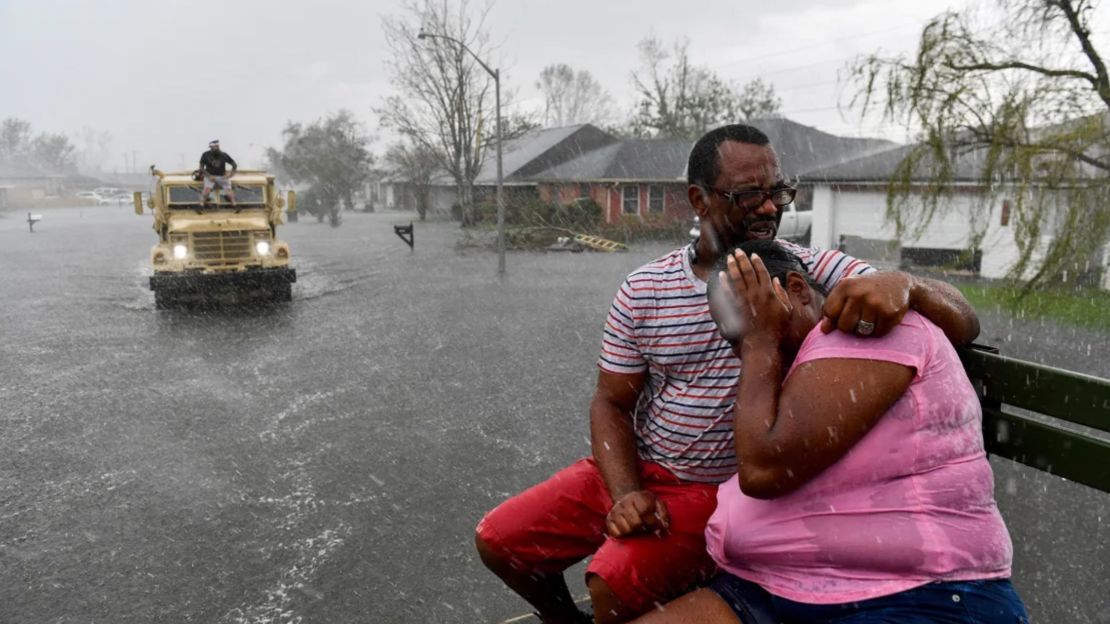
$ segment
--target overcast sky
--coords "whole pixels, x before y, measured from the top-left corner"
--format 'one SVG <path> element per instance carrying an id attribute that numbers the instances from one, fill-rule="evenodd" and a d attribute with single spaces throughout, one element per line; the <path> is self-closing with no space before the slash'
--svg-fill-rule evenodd
<path id="1" fill-rule="evenodd" d="M 283 0 L 211 2 L 155 0 L 0 0 L 0 118 L 17 117 L 30 121 L 36 131 L 63 132 L 78 140 L 84 127 L 112 134 L 107 170 L 121 169 L 133 153 L 140 169 L 154 162 L 165 167 L 191 166 L 213 137 L 244 165 L 260 165 L 263 147 L 279 145 L 280 131 L 288 120 L 311 120 L 343 107 L 352 110 L 379 139 L 374 151 L 381 152 L 390 136 L 381 132 L 373 110 L 391 92 L 380 16 L 400 13 L 397 0 L 287 2 Z M 759 76 L 772 83 L 781 96 L 786 117 L 833 133 L 905 139 L 902 131 L 841 114 L 838 75 L 855 55 L 877 51 L 912 51 L 924 21 L 963 0 L 776 0 L 764 2 L 742 0 L 498 0 L 488 16 L 487 27 L 498 48 L 489 63 L 503 69 L 505 85 L 516 90 L 520 106 L 542 106 L 534 84 L 542 67 L 559 62 L 590 71 L 625 109 L 631 108 L 630 72 L 638 65 L 636 43 L 651 32 L 666 41 L 688 36 L 692 60 L 739 84 Z"/>

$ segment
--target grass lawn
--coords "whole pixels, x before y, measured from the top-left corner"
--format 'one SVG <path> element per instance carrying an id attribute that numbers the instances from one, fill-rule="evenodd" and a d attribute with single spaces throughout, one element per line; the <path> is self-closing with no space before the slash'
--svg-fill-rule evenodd
<path id="1" fill-rule="evenodd" d="M 1000 284 L 965 284 L 956 284 L 975 308 L 1002 308 L 1020 316 L 1031 318 L 1042 318 L 1064 323 L 1110 331 L 1110 291 L 1091 289 L 1080 291 L 1049 291 L 1032 293 L 1022 301 L 1016 300 L 1017 288 Z"/>

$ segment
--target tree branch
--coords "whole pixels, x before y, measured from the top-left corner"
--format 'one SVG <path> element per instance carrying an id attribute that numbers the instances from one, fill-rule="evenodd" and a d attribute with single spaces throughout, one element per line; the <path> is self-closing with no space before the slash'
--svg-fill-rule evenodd
<path id="1" fill-rule="evenodd" d="M 1003 63 L 976 63 L 968 65 L 960 65 L 949 62 L 944 62 L 947 68 L 957 71 L 1000 71 L 1010 69 L 1021 69 L 1051 77 L 1067 77 L 1085 80 L 1097 87 L 1099 78 L 1088 73 L 1076 70 L 1058 69 L 1049 69 L 1019 61 L 1011 61 Z"/>
<path id="2" fill-rule="evenodd" d="M 1110 78 L 1105 64 L 1089 39 L 1089 33 L 1083 24 L 1079 12 L 1069 0 L 1059 0 L 1058 5 L 1065 15 L 1072 31 L 1078 39 L 1084 53 L 1095 69 L 1098 79 L 1092 82 L 1105 106 L 1110 107 Z"/>

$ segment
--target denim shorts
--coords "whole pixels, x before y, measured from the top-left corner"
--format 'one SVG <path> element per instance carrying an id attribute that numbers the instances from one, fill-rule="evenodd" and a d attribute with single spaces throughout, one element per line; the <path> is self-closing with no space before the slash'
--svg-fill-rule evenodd
<path id="1" fill-rule="evenodd" d="M 744 624 L 794 624 L 832 622 L 843 624 L 1027 624 L 1029 620 L 1024 605 L 1009 579 L 944 582 L 932 583 L 888 596 L 844 604 L 823 605 L 800 603 L 772 595 L 758 585 L 723 572 L 708 586 L 728 603 Z"/>

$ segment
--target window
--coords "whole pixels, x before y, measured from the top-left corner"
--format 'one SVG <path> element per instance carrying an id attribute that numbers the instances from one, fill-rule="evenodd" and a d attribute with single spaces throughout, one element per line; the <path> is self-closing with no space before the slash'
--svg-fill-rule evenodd
<path id="1" fill-rule="evenodd" d="M 623 214 L 639 214 L 639 185 L 624 185 L 622 188 L 622 210 Z"/>
<path id="2" fill-rule="evenodd" d="M 664 212 L 664 191 L 662 185 L 651 185 L 649 188 L 649 198 L 648 212 L 660 214 Z"/>
<path id="3" fill-rule="evenodd" d="M 590 183 L 580 183 L 578 190 L 578 198 L 591 198 L 590 189 Z"/>

